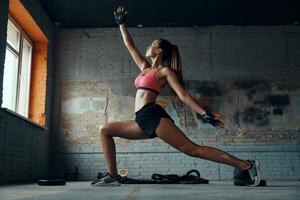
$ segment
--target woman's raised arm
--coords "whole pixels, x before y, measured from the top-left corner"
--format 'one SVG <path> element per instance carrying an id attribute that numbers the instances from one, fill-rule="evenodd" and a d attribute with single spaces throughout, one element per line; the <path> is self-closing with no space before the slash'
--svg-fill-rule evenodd
<path id="1" fill-rule="evenodd" d="M 130 34 L 129 33 L 125 24 L 126 14 L 127 16 L 127 11 L 124 10 L 124 7 L 118 7 L 116 12 L 114 12 L 116 22 L 119 24 L 120 29 L 123 40 L 124 43 L 131 55 L 137 65 L 140 69 L 141 71 L 148 67 L 152 67 L 151 66 L 145 58 L 143 57 L 135 46 L 134 42 Z"/>

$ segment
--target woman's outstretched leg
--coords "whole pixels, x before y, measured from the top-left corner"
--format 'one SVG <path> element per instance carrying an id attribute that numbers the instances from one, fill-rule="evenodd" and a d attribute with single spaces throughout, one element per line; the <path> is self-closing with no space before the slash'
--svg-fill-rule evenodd
<path id="1" fill-rule="evenodd" d="M 111 176 L 116 176 L 118 175 L 116 163 L 116 156 L 115 143 L 113 137 L 119 137 L 123 138 L 136 140 L 139 139 L 147 139 L 147 137 L 136 123 L 136 122 L 132 120 L 128 120 L 126 121 L 121 121 L 108 123 L 100 127 L 100 138 L 103 150 L 107 164 L 108 172 Z"/>
<path id="2" fill-rule="evenodd" d="M 241 170 L 249 169 L 250 165 L 249 162 L 244 160 L 239 159 L 227 153 L 215 148 L 206 146 L 202 146 L 194 143 L 189 139 L 185 135 L 172 121 L 166 118 L 162 118 L 159 125 L 156 130 L 156 135 L 170 145 L 182 152 L 190 156 L 196 157 L 212 161 L 229 165 L 237 168 Z"/>

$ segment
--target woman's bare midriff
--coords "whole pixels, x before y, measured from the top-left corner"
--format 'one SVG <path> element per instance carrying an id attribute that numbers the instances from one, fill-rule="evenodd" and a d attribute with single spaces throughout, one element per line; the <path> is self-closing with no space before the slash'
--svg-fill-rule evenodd
<path id="1" fill-rule="evenodd" d="M 138 89 L 136 93 L 135 102 L 135 112 L 139 111 L 142 107 L 148 103 L 154 102 L 155 104 L 156 100 L 156 99 L 158 95 L 153 92 L 146 90 L 142 89 Z"/>

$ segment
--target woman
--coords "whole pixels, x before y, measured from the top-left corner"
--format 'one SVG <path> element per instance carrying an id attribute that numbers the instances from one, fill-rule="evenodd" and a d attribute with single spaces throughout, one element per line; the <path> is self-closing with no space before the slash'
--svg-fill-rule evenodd
<path id="1" fill-rule="evenodd" d="M 93 183 L 94 186 L 111 185 L 119 185 L 119 181 L 120 177 L 117 173 L 115 143 L 112 137 L 120 137 L 128 139 L 145 139 L 158 137 L 175 148 L 184 153 L 191 156 L 229 165 L 248 173 L 251 180 L 248 185 L 258 185 L 260 180 L 260 175 L 258 167 L 259 162 L 251 160 L 241 160 L 229 154 L 215 148 L 197 145 L 187 138 L 183 132 L 176 126 L 171 118 L 162 107 L 156 104 L 156 100 L 161 90 L 168 84 L 169 84 L 183 102 L 200 114 L 205 121 L 218 128 L 224 128 L 224 124 L 221 121 L 210 116 L 199 106 L 197 102 L 183 87 L 179 53 L 176 45 L 172 45 L 169 41 L 162 39 L 153 41 L 147 48 L 145 56 L 151 60 L 151 65 L 147 60 L 141 56 L 140 52 L 137 50 L 124 22 L 127 14 L 123 7 L 118 7 L 116 12 L 114 12 L 116 21 L 119 25 L 124 43 L 142 73 L 136 78 L 135 83 L 137 90 L 135 101 L 135 109 L 136 119 L 132 120 L 115 122 L 108 123 L 101 127 L 100 134 L 102 146 L 107 163 L 108 173 L 98 180 Z"/>

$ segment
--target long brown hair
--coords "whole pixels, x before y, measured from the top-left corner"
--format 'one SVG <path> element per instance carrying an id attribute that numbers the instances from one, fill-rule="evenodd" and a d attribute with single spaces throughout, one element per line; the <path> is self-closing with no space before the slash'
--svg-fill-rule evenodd
<path id="1" fill-rule="evenodd" d="M 184 87 L 183 78 L 182 73 L 181 60 L 178 48 L 176 45 L 171 44 L 168 40 L 163 39 L 159 39 L 155 41 L 158 45 L 158 47 L 162 49 L 163 51 L 162 59 L 165 65 L 173 70 L 177 75 L 177 77 L 182 86 Z"/>

